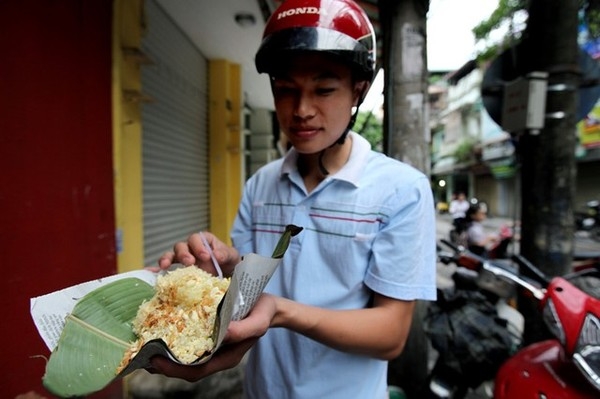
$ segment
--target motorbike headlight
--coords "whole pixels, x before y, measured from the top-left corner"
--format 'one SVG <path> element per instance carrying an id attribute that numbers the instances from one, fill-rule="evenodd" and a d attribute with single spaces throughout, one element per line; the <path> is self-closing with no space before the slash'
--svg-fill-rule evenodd
<path id="1" fill-rule="evenodd" d="M 600 321 L 595 315 L 587 314 L 578 339 L 573 357 L 575 363 L 580 369 L 589 381 L 598 389 L 600 389 Z"/>
<path id="2" fill-rule="evenodd" d="M 542 316 L 544 321 L 546 325 L 549 329 L 552 334 L 556 337 L 563 346 L 566 344 L 566 341 L 564 329 L 557 314 L 555 306 L 552 300 L 548 299 L 546 304 L 543 309 Z"/>

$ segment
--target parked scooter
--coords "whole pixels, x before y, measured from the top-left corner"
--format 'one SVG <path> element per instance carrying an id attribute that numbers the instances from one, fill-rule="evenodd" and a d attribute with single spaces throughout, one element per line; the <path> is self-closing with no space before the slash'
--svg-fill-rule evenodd
<path id="1" fill-rule="evenodd" d="M 489 386 L 493 385 L 493 399 L 532 398 L 569 398 L 580 399 L 600 397 L 600 299 L 600 271 L 593 267 L 561 277 L 549 278 L 522 256 L 513 254 L 512 259 L 519 268 L 505 268 L 486 260 L 478 264 L 482 270 L 500 280 L 513 283 L 539 301 L 543 318 L 549 330 L 556 338 L 532 344 L 519 350 L 502 361 L 501 356 L 494 357 L 495 363 L 500 365 L 493 381 L 482 381 Z M 453 376 L 449 373 L 443 374 L 455 379 L 440 378 L 435 374 L 440 372 L 434 366 L 430 386 L 430 398 L 464 398 L 469 389 L 464 389 L 464 384 L 471 384 L 472 388 L 481 382 L 485 371 L 489 377 L 492 366 L 485 358 L 473 359 L 472 350 L 484 353 L 480 348 L 481 342 L 472 340 L 468 352 L 459 352 L 453 355 L 455 362 L 446 362 L 450 367 L 466 362 L 470 368 L 465 367 Z M 462 322 L 455 338 L 465 330 L 469 332 L 465 325 L 475 327 L 481 320 L 474 319 L 471 323 Z M 492 355 L 506 355 L 505 351 L 490 351 Z M 457 381 L 463 385 L 463 389 L 454 389 Z M 484 393 L 492 398 L 490 390 Z M 494 334 L 502 330 L 494 329 Z M 447 347 L 455 351 L 456 347 Z"/>
<path id="2" fill-rule="evenodd" d="M 438 300 L 430 305 L 425 320 L 425 330 L 438 356 L 429 375 L 427 391 L 424 396 L 431 398 L 463 398 L 474 389 L 483 390 L 490 398 L 493 390 L 493 379 L 501 364 L 511 356 L 521 344 L 524 322 L 522 315 L 511 305 L 516 293 L 514 283 L 505 279 L 499 279 L 482 265 L 491 263 L 497 268 L 515 269 L 515 265 L 509 260 L 487 260 L 446 240 L 440 240 L 443 246 L 438 246 L 438 259 L 443 263 L 456 268 L 451 277 L 455 285 L 448 288 L 438 289 Z"/>
<path id="3" fill-rule="evenodd" d="M 586 232 L 590 238 L 600 242 L 600 201 L 597 200 L 587 201 L 585 211 L 575 213 L 575 223 L 576 231 L 581 232 Z"/>
<path id="4" fill-rule="evenodd" d="M 495 378 L 494 399 L 523 398 L 564 398 L 579 399 L 600 397 L 600 274 L 597 269 L 591 268 L 568 276 L 549 278 L 522 256 L 514 255 L 514 259 L 522 269 L 527 269 L 534 280 L 524 278 L 521 274 L 498 270 L 492 271 L 516 283 L 539 301 L 543 318 L 549 330 L 556 338 L 532 344 L 522 349 L 503 364 Z"/>

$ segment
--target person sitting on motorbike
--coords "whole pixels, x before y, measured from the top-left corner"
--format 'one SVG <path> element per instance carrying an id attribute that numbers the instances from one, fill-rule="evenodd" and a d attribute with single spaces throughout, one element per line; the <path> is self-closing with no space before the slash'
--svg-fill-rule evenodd
<path id="1" fill-rule="evenodd" d="M 487 218 L 487 210 L 478 203 L 470 206 L 466 213 L 467 233 L 467 246 L 470 251 L 480 256 L 487 257 L 491 257 L 490 254 L 493 253 L 495 258 L 504 257 L 508 244 L 510 241 L 510 237 L 502 237 L 498 234 L 488 233 L 485 230 L 482 222 Z"/>

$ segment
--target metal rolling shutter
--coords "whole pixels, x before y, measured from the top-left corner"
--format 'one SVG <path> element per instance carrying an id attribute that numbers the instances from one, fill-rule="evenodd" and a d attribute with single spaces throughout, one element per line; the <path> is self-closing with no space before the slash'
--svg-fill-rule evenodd
<path id="1" fill-rule="evenodd" d="M 207 110 L 207 76 L 208 64 L 206 59 L 153 0 L 145 2 L 147 29 L 142 44 L 142 51 L 151 58 L 153 64 L 142 67 L 142 82 L 143 92 L 153 98 L 153 102 L 145 103 L 142 109 L 143 207 L 144 253 L 145 265 L 155 265 L 158 258 L 164 251 L 170 250 L 175 242 L 185 239 L 190 233 L 208 228 L 209 208 L 209 196 Z"/>

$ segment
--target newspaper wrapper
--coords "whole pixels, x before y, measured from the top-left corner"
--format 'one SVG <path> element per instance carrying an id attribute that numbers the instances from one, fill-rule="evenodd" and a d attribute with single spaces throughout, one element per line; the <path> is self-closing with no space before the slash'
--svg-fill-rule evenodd
<path id="1" fill-rule="evenodd" d="M 208 361 L 222 344 L 229 324 L 232 320 L 240 320 L 244 318 L 256 303 L 273 273 L 281 262 L 281 258 L 271 258 L 251 253 L 244 256 L 241 262 L 236 266 L 230 282 L 229 288 L 219 304 L 213 335 L 215 344 L 212 350 L 188 365 L 196 365 Z M 51 351 L 55 350 L 65 324 L 65 319 L 71 312 L 80 299 L 94 290 L 117 280 L 127 278 L 137 278 L 154 287 L 159 274 L 145 270 L 141 270 L 120 274 L 84 283 L 45 295 L 30 299 L 30 309 L 31 315 L 41 337 Z M 130 362 L 115 378 L 122 377 L 137 369 L 151 367 L 150 360 L 154 355 L 161 355 L 169 358 L 175 362 L 182 364 L 169 350 L 164 341 L 158 339 L 147 342 Z"/>

